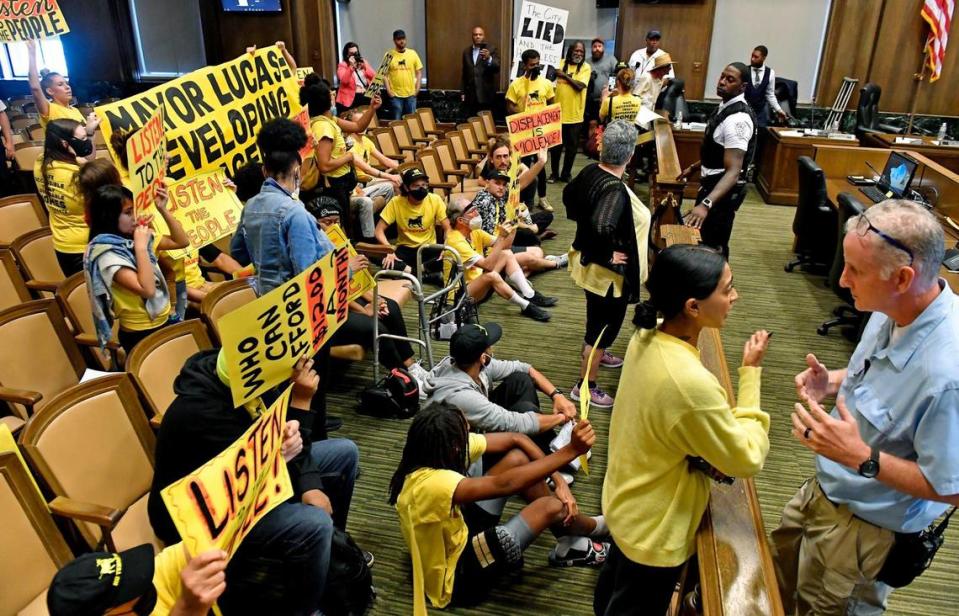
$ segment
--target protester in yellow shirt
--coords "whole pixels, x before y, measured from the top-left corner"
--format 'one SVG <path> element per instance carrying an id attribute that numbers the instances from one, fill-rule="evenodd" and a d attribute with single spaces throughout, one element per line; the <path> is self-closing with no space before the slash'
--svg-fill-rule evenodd
<path id="1" fill-rule="evenodd" d="M 398 166 L 398 162 L 383 155 L 364 131 L 346 133 L 346 145 L 352 144 L 350 151 L 353 155 L 358 184 L 350 197 L 350 208 L 360 227 L 359 240 L 375 244 L 375 215 L 380 212 L 389 200 L 393 198 L 401 183 L 401 176 L 389 172 Z M 355 109 L 346 113 L 346 117 L 358 123 L 363 114 L 361 110 Z M 375 160 L 387 170 L 382 170 L 372 166 L 371 160 Z"/>
<path id="2" fill-rule="evenodd" d="M 457 199 L 448 208 L 449 219 L 453 228 L 447 234 L 445 244 L 457 252 L 465 269 L 464 275 L 469 295 L 477 303 L 484 300 L 493 292 L 521 308 L 521 314 L 538 321 L 548 321 L 552 315 L 542 308 L 557 304 L 557 298 L 545 296 L 533 289 L 511 248 L 517 229 L 508 225 L 498 225 L 496 237 L 482 229 L 483 220 L 477 207 L 465 199 Z M 444 280 L 448 282 L 451 277 L 452 264 L 444 260 Z M 504 280 L 504 276 L 512 283 L 513 287 Z"/>
<path id="3" fill-rule="evenodd" d="M 402 175 L 402 183 L 399 195 L 393 197 L 383 210 L 375 230 L 375 237 L 379 243 L 394 250 L 383 259 L 382 265 L 384 269 L 391 269 L 415 273 L 417 249 L 422 245 L 437 244 L 436 226 L 442 227 L 444 235 L 450 232 L 445 203 L 440 197 L 430 192 L 427 175 L 419 168 L 415 167 L 406 170 Z M 442 249 L 423 249 L 422 260 L 426 273 L 438 275 L 441 270 Z M 397 245 L 394 249 L 386 237 L 387 226 L 395 223 L 397 231 Z M 431 281 L 436 282 L 436 275 Z"/>
<path id="4" fill-rule="evenodd" d="M 385 87 L 390 98 L 395 121 L 401 119 L 403 115 L 415 112 L 417 95 L 420 88 L 423 65 L 421 60 L 416 51 L 407 48 L 406 34 L 404 30 L 398 29 L 393 32 L 394 49 L 387 52 L 384 56 L 384 60 L 390 57 L 388 70 L 385 81 Z"/>
<path id="5" fill-rule="evenodd" d="M 41 77 L 38 67 L 36 41 L 27 39 L 28 61 L 28 81 L 40 118 L 40 123 L 45 129 L 50 121 L 60 119 L 72 119 L 83 125 L 88 136 L 92 136 L 96 131 L 100 121 L 93 112 L 85 119 L 77 108 L 72 106 L 73 93 L 72 89 L 66 79 L 58 73 L 50 71 L 45 72 Z M 47 96 L 51 98 L 48 102 Z"/>
<path id="6" fill-rule="evenodd" d="M 583 123 L 588 86 L 592 70 L 590 65 L 585 62 L 585 44 L 579 40 L 570 46 L 565 59 L 556 72 L 557 82 L 555 93 L 557 102 L 561 105 L 562 115 L 562 145 L 551 148 L 551 175 L 548 182 L 553 183 L 557 181 L 570 182 L 571 172 L 576 153 L 579 147 L 579 138 Z M 565 159 L 560 176 L 560 160 L 565 151 Z"/>
<path id="7" fill-rule="evenodd" d="M 558 470 L 590 449 L 595 440 L 593 429 L 586 420 L 576 423 L 570 444 L 548 456 L 525 435 L 516 433 L 470 434 L 468 422 L 462 412 L 439 405 L 417 413 L 410 427 L 402 457 L 390 484 L 390 503 L 395 504 L 403 536 L 410 551 L 413 571 L 414 616 L 427 615 L 426 597 L 434 607 L 474 604 L 491 590 L 499 576 L 522 566 L 522 552 L 547 528 L 561 538 L 548 559 L 555 566 L 594 566 L 604 561 L 607 544 L 588 539 L 606 533 L 602 516 L 590 517 L 580 513 L 568 486 Z M 479 357 L 501 333 L 499 326 L 466 325 L 454 334 L 451 346 L 464 336 L 477 339 Z M 519 494 L 529 505 L 502 525 L 499 519 L 508 497 Z M 483 453 L 502 454 L 500 461 L 490 469 L 481 468 Z M 551 476 L 557 491 L 551 491 L 544 480 Z"/>
<path id="8" fill-rule="evenodd" d="M 552 104 L 555 100 L 555 92 L 553 84 L 541 75 L 543 68 L 540 62 L 540 55 L 536 50 L 530 49 L 523 52 L 521 59 L 523 75 L 512 82 L 507 90 L 506 97 L 507 114 L 514 114 L 522 112 L 530 108 Z M 547 177 L 545 168 L 538 173 L 536 191 L 540 207 L 547 212 L 552 212 L 554 208 L 546 199 Z M 530 167 L 536 163 L 536 154 L 520 159 L 523 163 Z M 527 202 L 530 207 L 534 205 L 531 200 Z"/>
<path id="9" fill-rule="evenodd" d="M 177 543 L 166 548 L 154 557 L 153 545 L 145 544 L 118 553 L 98 552 L 85 554 L 68 563 L 55 575 L 47 592 L 47 605 L 50 616 L 74 616 L 78 614 L 105 614 L 116 615 L 131 614 L 159 616 L 205 616 L 225 589 L 225 572 L 227 565 L 227 553 L 218 549 L 212 549 L 190 558 L 183 543 Z"/>
<path id="10" fill-rule="evenodd" d="M 639 604 L 649 614 L 664 614 L 683 566 L 695 551 L 695 536 L 708 502 L 711 479 L 754 476 L 761 470 L 769 448 L 769 416 L 760 409 L 760 367 L 770 336 L 764 329 L 753 334 L 745 344 L 739 376 L 738 406 L 732 408 L 718 379 L 701 362 L 697 345 L 702 328 L 722 328 L 737 297 L 731 270 L 720 253 L 704 246 L 676 245 L 658 254 L 646 285 L 651 297 L 636 310 L 636 330 L 629 343 L 609 430 L 608 463 L 601 500 L 614 544 L 596 586 L 594 604 L 597 614 L 628 614 Z M 657 313 L 664 317 L 657 328 Z"/>
<path id="11" fill-rule="evenodd" d="M 616 77 L 616 91 L 611 93 L 607 90 L 603 91 L 600 102 L 599 116 L 601 126 L 616 120 L 623 120 L 634 124 L 642 103 L 642 99 L 631 92 L 635 78 L 635 72 L 629 68 L 623 68 L 618 71 Z"/>

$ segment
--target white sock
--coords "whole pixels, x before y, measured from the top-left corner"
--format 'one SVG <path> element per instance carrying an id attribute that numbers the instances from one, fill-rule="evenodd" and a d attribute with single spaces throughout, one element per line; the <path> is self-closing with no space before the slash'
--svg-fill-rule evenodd
<path id="1" fill-rule="evenodd" d="M 609 534 L 609 530 L 606 525 L 604 515 L 593 516 L 592 519 L 596 521 L 596 528 L 587 536 L 594 538 L 598 538 L 607 537 Z"/>
<path id="2" fill-rule="evenodd" d="M 522 309 L 525 309 L 529 304 L 529 302 L 514 291 L 512 296 L 509 301 L 517 305 Z"/>
<path id="3" fill-rule="evenodd" d="M 523 297 L 528 298 L 533 297 L 534 293 L 535 293 L 533 289 L 520 268 L 516 271 L 509 275 L 509 279 L 519 291 Z"/>
<path id="4" fill-rule="evenodd" d="M 558 558 L 565 558 L 571 549 L 575 549 L 585 553 L 588 549 L 589 541 L 588 537 L 578 536 L 563 536 L 558 539 L 554 552 Z"/>

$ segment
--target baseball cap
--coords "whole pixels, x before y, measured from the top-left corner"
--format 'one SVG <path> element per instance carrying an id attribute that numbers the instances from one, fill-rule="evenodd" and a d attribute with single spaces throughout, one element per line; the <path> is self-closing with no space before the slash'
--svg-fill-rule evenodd
<path id="1" fill-rule="evenodd" d="M 659 30 L 653 29 L 649 31 L 648 31 L 645 38 L 648 39 L 661 39 L 662 37 L 661 33 Z"/>
<path id="2" fill-rule="evenodd" d="M 509 180 L 509 173 L 504 170 L 496 169 L 494 166 L 489 173 L 486 179 L 491 180 Z"/>
<path id="3" fill-rule="evenodd" d="M 502 335 L 502 327 L 496 323 L 491 322 L 482 325 L 474 324 L 463 325 L 450 339 L 450 353 L 455 362 L 459 365 L 465 365 L 472 364 L 484 353 L 486 349 L 498 342 Z"/>
<path id="4" fill-rule="evenodd" d="M 393 40 L 397 39 L 406 38 L 406 34 L 404 30 L 400 29 L 398 29 L 393 32 Z"/>
<path id="5" fill-rule="evenodd" d="M 55 575 L 47 594 L 47 606 L 51 616 L 100 616 L 107 610 L 148 594 L 156 594 L 152 582 L 154 567 L 153 545 L 145 544 L 118 553 L 98 552 L 82 555 L 65 566 Z"/>
<path id="6" fill-rule="evenodd" d="M 405 186 L 409 186 L 416 180 L 422 178 L 427 178 L 427 175 L 421 169 L 417 167 L 413 167 L 403 172 L 402 176 L 402 181 Z"/>

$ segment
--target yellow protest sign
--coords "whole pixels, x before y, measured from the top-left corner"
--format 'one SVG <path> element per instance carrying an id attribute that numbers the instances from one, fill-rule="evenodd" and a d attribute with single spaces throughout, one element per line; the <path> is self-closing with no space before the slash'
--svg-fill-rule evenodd
<path id="1" fill-rule="evenodd" d="M 307 138 L 307 142 L 299 152 L 301 160 L 305 160 L 309 157 L 315 155 L 315 136 L 310 126 L 310 121 L 308 105 L 304 105 L 298 114 L 292 119 L 304 128 Z"/>
<path id="2" fill-rule="evenodd" d="M 582 378 L 580 386 L 580 419 L 584 420 L 588 420 L 588 413 L 590 405 L 591 395 L 588 383 L 588 378 Z M 587 359 L 586 374 L 590 375 L 592 362 L 594 358 L 596 349 L 606 329 L 604 326 L 591 349 L 590 353 Z M 588 461 L 586 454 L 579 456 L 582 467 L 587 475 L 589 474 Z"/>
<path id="3" fill-rule="evenodd" d="M 506 118 L 512 148 L 522 156 L 528 156 L 542 150 L 562 144 L 562 117 L 560 104 L 550 105 L 511 115 Z"/>
<path id="4" fill-rule="evenodd" d="M 40 500 L 46 506 L 47 502 L 35 479 L 28 469 L 26 463 L 9 427 L 5 424 L 0 424 L 0 453 L 11 452 L 16 455 L 26 474 L 30 479 Z"/>
<path id="5" fill-rule="evenodd" d="M 375 96 L 380 94 L 385 87 L 385 81 L 393 56 L 391 52 L 387 52 L 384 56 L 382 61 L 376 72 L 374 78 L 367 87 L 365 93 L 371 99 Z"/>
<path id="6" fill-rule="evenodd" d="M 517 220 L 517 214 L 520 204 L 520 198 L 521 190 L 519 184 L 519 170 L 521 163 L 520 157 L 517 151 L 511 148 L 510 159 L 510 165 L 508 175 L 508 191 L 506 205 L 506 217 L 507 221 L 513 222 Z"/>
<path id="7" fill-rule="evenodd" d="M 302 86 L 306 77 L 310 74 L 315 72 L 312 66 L 306 66 L 304 67 L 298 67 L 296 70 L 296 78 L 299 85 Z"/>
<path id="8" fill-rule="evenodd" d="M 349 282 L 349 289 L 348 300 L 353 301 L 360 296 L 367 292 L 372 290 L 375 285 L 374 279 L 371 273 L 366 268 L 355 273 Z M 344 246 L 348 247 L 350 257 L 357 256 L 356 251 L 339 225 L 331 225 L 324 230 L 327 236 L 334 244 L 337 248 Z"/>
<path id="9" fill-rule="evenodd" d="M 161 105 L 165 107 L 164 123 L 169 157 L 168 173 L 175 181 L 224 167 L 230 175 L 249 160 L 259 160 L 260 155 L 255 141 L 260 128 L 269 120 L 280 117 L 293 118 L 300 111 L 299 90 L 294 73 L 277 47 L 272 46 L 248 53 L 223 64 L 203 68 L 126 99 L 97 107 L 95 111 L 101 120 L 100 128 L 108 145 L 113 131 L 137 129 L 145 125 Z"/>
<path id="10" fill-rule="evenodd" d="M 219 327 L 235 406 L 241 406 L 289 378 L 292 366 L 305 354 L 314 355 L 347 319 L 349 298 L 349 252 L 347 246 L 335 249 L 288 282 L 254 301 L 222 316 Z"/>
<path id="11" fill-rule="evenodd" d="M 70 30 L 56 0 L 0 0 L 0 42 L 12 42 L 52 38 L 68 33 Z"/>
<path id="12" fill-rule="evenodd" d="M 164 109 L 161 105 L 142 128 L 134 132 L 126 142 L 126 153 L 131 189 L 134 195 L 134 210 L 137 216 L 142 215 L 156 200 L 156 188 L 163 184 L 166 171 L 166 144 L 163 127 Z"/>
<path id="13" fill-rule="evenodd" d="M 161 490 L 161 496 L 190 555 L 216 548 L 224 550 L 231 557 L 254 525 L 271 510 L 291 497 L 293 490 L 282 452 L 287 409 L 292 385 L 230 446 L 214 458 L 193 472 Z"/>
<path id="14" fill-rule="evenodd" d="M 190 248 L 183 251 L 183 256 L 233 233 L 237 228 L 242 212 L 242 205 L 235 193 L 225 185 L 226 178 L 223 169 L 219 169 L 177 182 L 169 186 L 169 211 L 182 225 L 190 240 Z M 179 251 L 169 251 L 175 256 L 179 256 Z"/>

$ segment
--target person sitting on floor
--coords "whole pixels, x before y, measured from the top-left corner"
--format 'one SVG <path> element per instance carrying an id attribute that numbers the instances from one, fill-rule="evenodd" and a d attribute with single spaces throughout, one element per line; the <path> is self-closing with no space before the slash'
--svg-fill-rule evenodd
<path id="1" fill-rule="evenodd" d="M 465 270 L 464 277 L 470 297 L 476 302 L 484 301 L 492 292 L 520 307 L 522 315 L 540 321 L 548 321 L 551 315 L 542 308 L 556 305 L 556 298 L 545 296 L 533 289 L 523 272 L 516 255 L 510 251 L 510 247 L 515 236 L 515 228 L 502 225 L 496 237 L 479 228 L 479 214 L 477 209 L 463 200 L 459 200 L 449 207 L 449 216 L 455 228 L 447 233 L 446 244 L 458 254 Z M 453 266 L 450 260 L 443 259 L 444 280 L 449 283 Z M 516 291 L 505 281 L 501 272 L 515 285 Z"/>
<path id="2" fill-rule="evenodd" d="M 582 420 L 575 426 L 570 444 L 547 457 L 526 435 L 514 433 L 470 434 L 466 418 L 459 410 L 437 407 L 418 412 L 410 426 L 402 458 L 389 486 L 389 502 L 395 505 L 405 541 L 411 555 L 413 571 L 414 614 L 425 614 L 427 596 L 432 606 L 467 605 L 480 601 L 495 585 L 502 574 L 522 568 L 524 550 L 547 528 L 561 540 L 548 557 L 553 566 L 595 566 L 604 562 L 609 544 L 589 539 L 607 534 L 602 516 L 590 517 L 579 512 L 576 501 L 558 470 L 589 450 L 596 439 L 590 422 Z M 499 520 L 508 497 L 520 494 L 529 505 L 503 524 Z M 483 468 L 483 454 L 501 454 L 500 461 L 488 469 Z M 545 480 L 551 475 L 557 490 L 551 491 Z"/>
<path id="3" fill-rule="evenodd" d="M 577 409 L 549 379 L 529 364 L 521 361 L 500 360 L 493 357 L 493 347 L 502 337 L 502 329 L 497 323 L 487 323 L 481 326 L 473 324 L 463 325 L 450 339 L 450 356 L 441 361 L 428 373 L 424 388 L 427 394 L 426 407 L 441 405 L 458 409 L 465 415 L 473 430 L 479 432 L 517 432 L 529 435 L 546 452 L 553 435 L 553 429 L 576 417 Z M 540 414 L 540 404 L 537 391 L 545 393 L 553 402 L 553 414 Z"/>
<path id="4" fill-rule="evenodd" d="M 530 213 L 537 190 L 538 177 L 544 171 L 548 156 L 547 151 L 543 150 L 534 156 L 528 157 L 532 164 L 528 166 L 521 160 L 517 173 L 520 191 L 520 200 L 526 206 L 523 212 L 523 220 L 527 227 L 519 232 L 518 245 L 530 245 L 537 246 L 543 241 L 556 236 L 556 232 L 548 228 L 555 218 L 551 210 L 543 210 Z M 490 142 L 486 157 L 476 166 L 476 173 L 480 175 L 478 182 L 481 187 L 487 187 L 489 180 L 497 170 L 508 174 L 510 170 L 512 149 L 508 137 L 498 136 Z M 506 214 L 486 204 L 481 203 L 485 229 L 489 232 Z"/>

